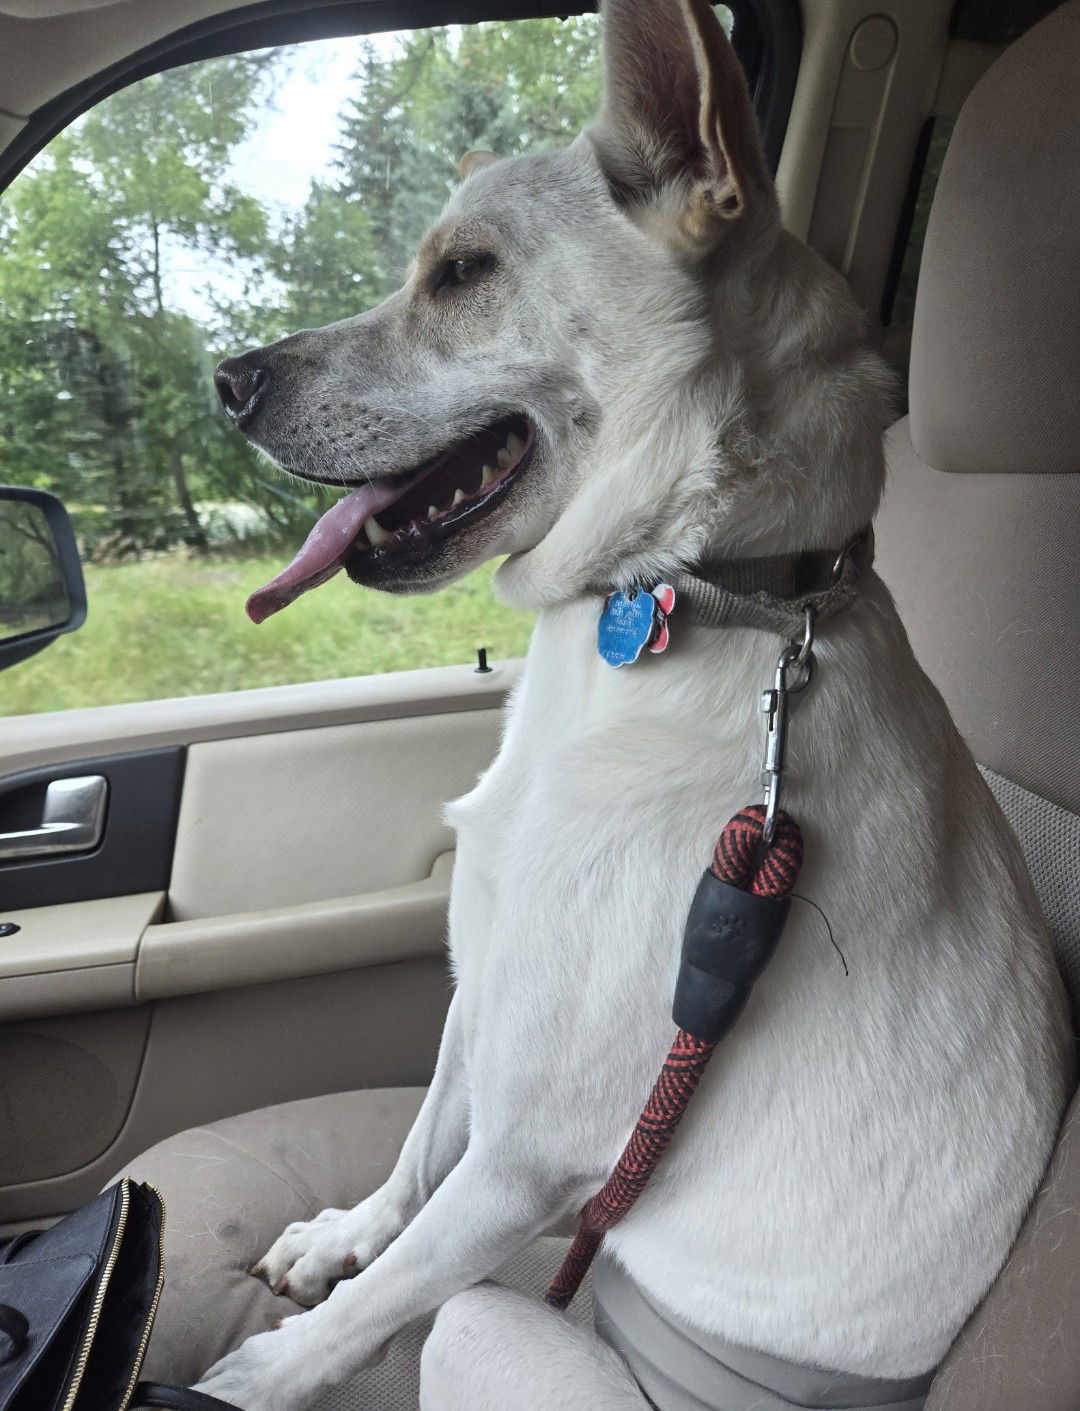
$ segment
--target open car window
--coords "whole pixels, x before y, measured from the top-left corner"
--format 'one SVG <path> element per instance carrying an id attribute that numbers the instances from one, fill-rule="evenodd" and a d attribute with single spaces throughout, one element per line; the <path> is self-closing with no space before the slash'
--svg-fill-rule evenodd
<path id="1" fill-rule="evenodd" d="M 52 140 L 0 198 L 0 465 L 5 481 L 51 490 L 65 499 L 86 561 L 89 614 L 85 630 L 0 680 L 0 711 L 21 713 L 254 687 L 467 661 L 483 646 L 495 657 L 522 653 L 532 619 L 500 604 L 490 591 L 491 565 L 434 597 L 358 596 L 345 577 L 256 630 L 243 615 L 245 597 L 286 563 L 334 493 L 284 477 L 230 428 L 213 397 L 212 370 L 221 355 L 368 310 L 398 286 L 416 243 L 445 200 L 463 152 L 481 147 L 507 155 L 570 141 L 596 110 L 600 89 L 598 18 L 588 15 L 443 27 L 291 45 L 202 60 L 143 78 L 100 102 Z"/>

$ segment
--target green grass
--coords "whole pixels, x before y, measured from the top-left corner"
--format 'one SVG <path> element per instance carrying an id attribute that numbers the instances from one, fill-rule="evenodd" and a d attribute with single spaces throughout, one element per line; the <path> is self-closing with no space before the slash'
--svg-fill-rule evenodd
<path id="1" fill-rule="evenodd" d="M 86 625 L 0 676 L 0 714 L 30 713 L 370 674 L 473 661 L 477 646 L 486 646 L 493 658 L 522 655 L 532 626 L 531 615 L 510 610 L 497 601 L 490 586 L 491 565 L 436 595 L 401 598 L 359 589 L 342 575 L 256 628 L 243 612 L 247 595 L 282 568 L 288 553 L 272 557 L 198 559 L 176 554 L 133 563 L 86 569 L 89 610 Z"/>

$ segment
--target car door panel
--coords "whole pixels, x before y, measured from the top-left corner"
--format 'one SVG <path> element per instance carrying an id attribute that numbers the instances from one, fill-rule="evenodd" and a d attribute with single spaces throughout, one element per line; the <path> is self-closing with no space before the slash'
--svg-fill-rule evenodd
<path id="1" fill-rule="evenodd" d="M 63 857 L 37 869 L 41 888 L 11 905 L 0 867 L 0 918 L 21 928 L 0 945 L 0 1104 L 7 1120 L 0 1141 L 0 1224 L 59 1214 L 87 1198 L 126 1160 L 171 1132 L 261 1105 L 357 1087 L 423 1083 L 429 1079 L 450 994 L 444 936 L 454 837 L 441 818 L 445 802 L 468 790 L 497 750 L 504 698 L 519 668 L 506 664 L 485 675 L 454 668 L 0 721 L 0 805 L 10 782 L 35 770 L 34 787 L 86 765 L 155 754 L 179 762 L 175 833 L 161 887 L 53 902 L 79 886 L 54 886 L 79 859 Z M 145 817 L 168 811 L 169 781 L 161 774 L 160 800 L 149 783 L 141 801 Z"/>
<path id="2" fill-rule="evenodd" d="M 10 1149 L 6 1169 L 0 1168 L 0 1226 L 53 1216 L 76 1207 L 109 1182 L 122 1165 L 167 1135 L 242 1111 L 299 1098 L 359 1088 L 423 1084 L 430 1080 L 451 988 L 441 956 L 198 995 L 63 1020 L 0 1026 L 0 1099 L 7 1107 L 3 1146 Z M 92 1037 L 121 1034 L 126 1040 L 115 1057 L 97 1061 L 86 1036 L 88 1020 Z M 70 1112 L 80 1113 L 79 1142 L 68 1135 Z"/>

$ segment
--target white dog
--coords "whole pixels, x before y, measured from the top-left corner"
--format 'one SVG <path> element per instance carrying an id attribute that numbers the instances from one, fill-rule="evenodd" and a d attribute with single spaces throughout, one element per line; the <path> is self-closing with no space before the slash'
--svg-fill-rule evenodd
<path id="1" fill-rule="evenodd" d="M 758 629 L 680 624 L 676 603 L 670 650 L 615 672 L 596 654 L 597 622 L 606 592 L 723 560 L 842 546 L 873 517 L 881 487 L 889 384 L 843 282 L 783 229 L 739 66 L 706 0 L 609 0 L 605 8 L 606 100 L 598 123 L 566 150 L 502 161 L 477 153 L 400 291 L 374 311 L 224 363 L 218 375 L 225 404 L 251 439 L 295 475 L 357 487 L 318 526 L 293 565 L 252 603 L 259 618 L 344 567 L 357 582 L 394 591 L 430 590 L 497 554 L 501 595 L 540 614 L 500 754 L 473 792 L 448 809 L 459 838 L 449 926 L 457 985 L 431 1090 L 389 1182 L 359 1207 L 288 1227 L 258 1271 L 312 1309 L 249 1341 L 210 1370 L 200 1388 L 252 1411 L 300 1411 L 349 1376 L 408 1322 L 444 1304 L 425 1366 L 425 1405 L 644 1407 L 644 1396 L 609 1346 L 543 1305 L 477 1282 L 602 1186 L 627 1138 L 673 1037 L 670 1006 L 687 906 L 723 823 L 758 794 L 762 741 L 759 701 L 781 643 Z M 649 1190 L 604 1247 L 640 1291 L 684 1326 L 782 1360 L 873 1378 L 912 1378 L 935 1366 L 1002 1265 L 1047 1162 L 1070 1081 L 1070 1043 L 1064 995 L 1019 851 L 935 690 L 916 664 L 886 588 L 869 572 L 852 607 L 819 625 L 816 678 L 794 722 L 786 806 L 803 827 L 809 860 L 799 889 L 827 913 L 850 974 L 813 908 L 797 900 L 777 957 L 715 1060 Z"/>

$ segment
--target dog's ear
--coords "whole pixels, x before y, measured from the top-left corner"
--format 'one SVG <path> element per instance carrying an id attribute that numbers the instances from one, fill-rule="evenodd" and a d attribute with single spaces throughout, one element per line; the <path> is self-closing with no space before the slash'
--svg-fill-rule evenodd
<path id="1" fill-rule="evenodd" d="M 682 239 L 698 246 L 715 243 L 727 222 L 737 222 L 750 211 L 775 213 L 776 201 L 772 180 L 764 159 L 757 123 L 739 61 L 711 5 L 705 0 L 606 0 L 603 5 L 605 84 L 604 105 L 598 120 L 589 131 L 617 200 L 628 205 L 673 198 Z"/>
<path id="2" fill-rule="evenodd" d="M 500 159 L 497 153 L 491 151 L 478 149 L 467 152 L 459 160 L 457 168 L 459 178 L 464 181 L 474 172 L 483 168 Z"/>

